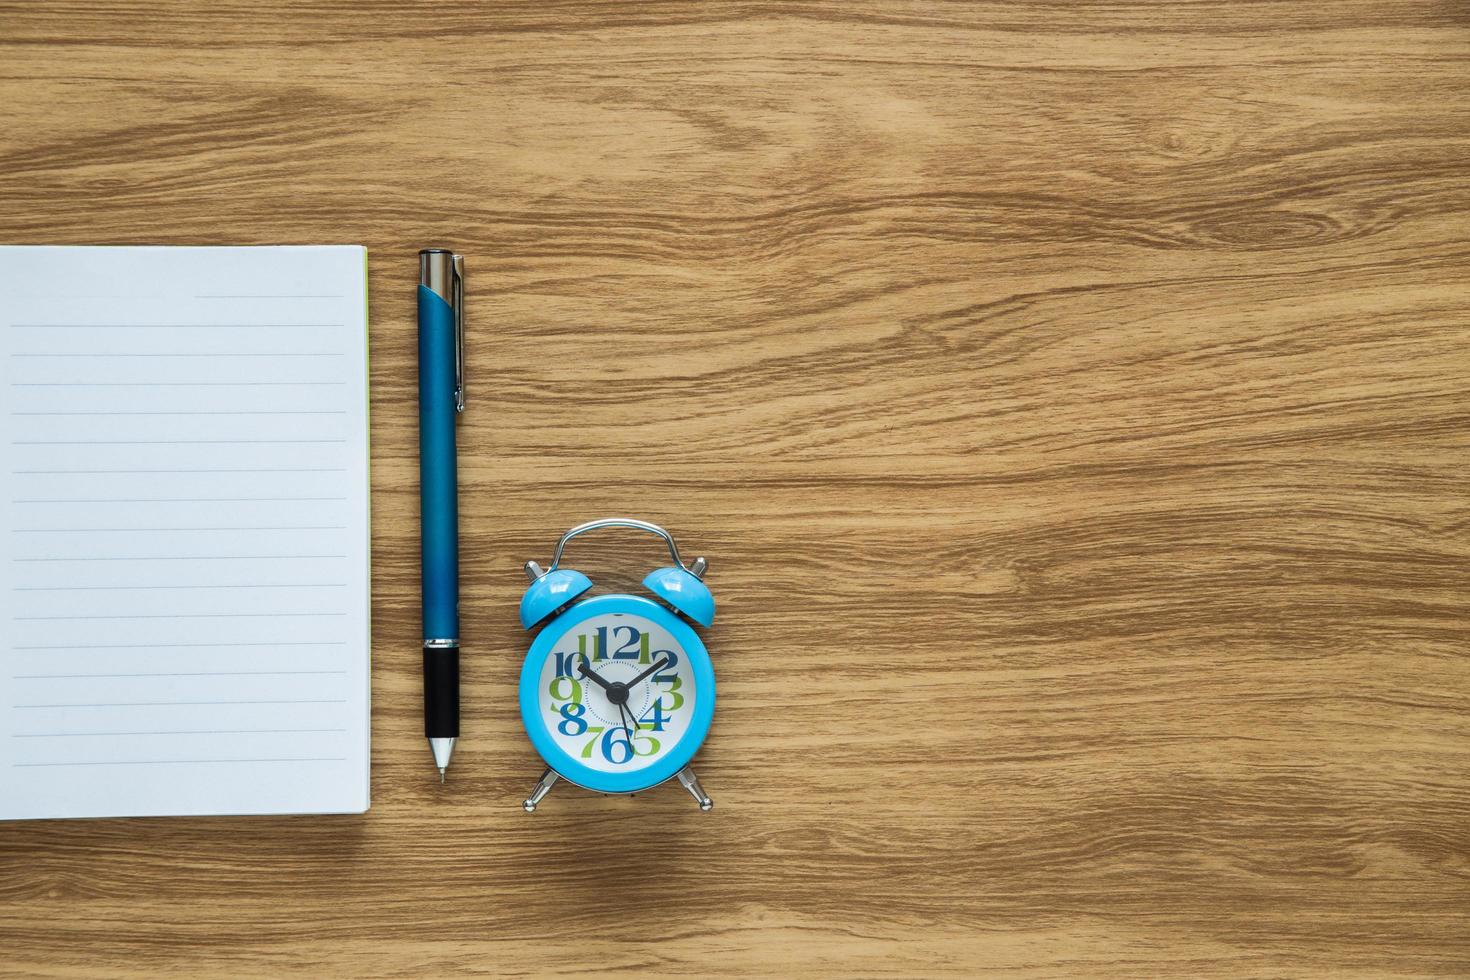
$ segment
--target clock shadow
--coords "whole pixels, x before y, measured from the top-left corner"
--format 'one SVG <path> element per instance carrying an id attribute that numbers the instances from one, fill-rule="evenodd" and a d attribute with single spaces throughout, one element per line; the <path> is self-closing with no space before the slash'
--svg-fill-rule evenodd
<path id="1" fill-rule="evenodd" d="M 697 894 L 709 877 L 705 861 L 709 854 L 718 809 L 704 814 L 675 779 L 632 796 L 590 796 L 574 801 L 572 787 L 558 804 L 587 842 L 577 845 L 563 868 L 554 858 L 541 866 L 546 879 L 539 883 L 538 892 L 549 893 L 561 914 L 583 917 L 589 922 L 605 920 L 609 913 L 609 896 L 616 896 L 619 905 L 638 908 L 640 922 L 649 922 L 649 939 L 658 938 L 657 921 L 679 920 L 692 915 L 699 904 Z M 637 935 L 623 935 L 623 939 L 639 939 Z"/>

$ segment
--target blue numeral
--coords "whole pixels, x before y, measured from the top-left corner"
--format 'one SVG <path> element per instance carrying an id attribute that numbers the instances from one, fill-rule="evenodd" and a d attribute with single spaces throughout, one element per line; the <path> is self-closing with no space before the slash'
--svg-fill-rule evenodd
<path id="1" fill-rule="evenodd" d="M 586 646 L 587 636 L 583 634 L 578 636 L 578 649 L 576 653 L 556 653 L 556 676 L 574 677 L 578 676 L 576 669 L 577 658 L 587 661 Z"/>
<path id="2" fill-rule="evenodd" d="M 640 729 L 645 724 L 651 724 L 650 731 L 659 732 L 664 731 L 665 723 L 672 720 L 672 716 L 665 713 L 663 709 L 661 697 L 655 699 L 650 707 L 639 720 Z"/>
<path id="3" fill-rule="evenodd" d="M 601 743 L 602 751 L 605 759 L 614 764 L 623 764 L 629 761 L 634 755 L 634 749 L 621 728 L 610 728 L 604 733 Z M 624 750 L 621 758 L 614 758 L 613 746 L 621 746 Z M 615 739 L 614 736 L 623 736 Z"/>
<path id="4" fill-rule="evenodd" d="M 586 710 L 584 705 L 575 703 L 565 703 L 560 706 L 560 713 L 563 719 L 558 725 L 558 729 L 564 736 L 575 737 L 586 731 L 588 724 L 582 717 Z"/>
<path id="5" fill-rule="evenodd" d="M 636 660 L 639 654 L 638 646 L 640 633 L 636 628 L 629 626 L 619 626 L 614 628 L 613 632 L 618 635 L 626 631 L 631 637 L 619 647 L 613 654 L 613 659 L 624 660 Z"/>

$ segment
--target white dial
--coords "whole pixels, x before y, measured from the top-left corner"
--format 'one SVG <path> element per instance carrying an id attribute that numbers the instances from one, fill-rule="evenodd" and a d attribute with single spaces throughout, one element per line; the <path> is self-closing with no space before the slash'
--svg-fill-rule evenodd
<path id="1" fill-rule="evenodd" d="M 670 752 L 688 731 L 697 696 L 692 668 L 682 647 L 667 629 L 639 615 L 606 613 L 579 622 L 557 638 L 543 664 L 538 689 L 540 718 L 550 736 L 565 753 L 594 771 L 633 772 L 651 765 Z"/>

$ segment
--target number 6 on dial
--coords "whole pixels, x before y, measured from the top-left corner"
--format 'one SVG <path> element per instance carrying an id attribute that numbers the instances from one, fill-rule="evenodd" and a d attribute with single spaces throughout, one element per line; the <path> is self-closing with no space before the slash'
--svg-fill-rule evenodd
<path id="1" fill-rule="evenodd" d="M 711 726 L 715 702 L 715 679 L 708 652 L 694 627 L 709 627 L 716 605 L 703 579 L 708 566 L 702 557 L 685 565 L 670 534 L 656 524 L 614 517 L 570 528 L 558 541 L 549 570 L 530 560 L 524 566 L 532 582 L 521 602 L 520 619 L 525 630 L 541 628 L 525 657 L 518 697 L 526 732 L 548 767 L 522 806 L 532 813 L 559 778 L 600 793 L 632 794 L 676 778 L 706 812 L 714 806 L 689 766 Z M 621 594 L 583 598 L 593 584 L 584 574 L 560 565 L 563 549 L 572 538 L 599 528 L 628 528 L 656 534 L 664 540 L 675 565 L 653 571 L 642 582 L 655 598 Z"/>

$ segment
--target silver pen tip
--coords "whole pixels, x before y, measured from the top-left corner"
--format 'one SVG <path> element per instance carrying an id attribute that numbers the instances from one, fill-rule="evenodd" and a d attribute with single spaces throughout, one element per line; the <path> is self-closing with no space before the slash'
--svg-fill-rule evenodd
<path id="1" fill-rule="evenodd" d="M 439 770 L 440 780 L 441 784 L 444 784 L 446 776 L 446 769 L 442 767 Z"/>

